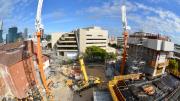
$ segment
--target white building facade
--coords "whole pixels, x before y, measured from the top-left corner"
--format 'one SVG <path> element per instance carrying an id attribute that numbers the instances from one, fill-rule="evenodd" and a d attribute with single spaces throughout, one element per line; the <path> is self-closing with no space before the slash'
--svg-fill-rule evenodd
<path id="1" fill-rule="evenodd" d="M 58 55 L 64 56 L 72 59 L 76 57 L 78 54 L 78 44 L 81 53 L 84 53 L 87 47 L 93 46 L 97 46 L 103 49 L 107 50 L 108 48 L 108 31 L 103 29 L 99 27 L 90 27 L 86 28 L 83 28 L 75 30 L 71 31 L 73 32 L 61 33 L 53 33 L 52 35 L 52 39 L 51 41 L 53 50 L 54 49 L 56 49 Z"/>

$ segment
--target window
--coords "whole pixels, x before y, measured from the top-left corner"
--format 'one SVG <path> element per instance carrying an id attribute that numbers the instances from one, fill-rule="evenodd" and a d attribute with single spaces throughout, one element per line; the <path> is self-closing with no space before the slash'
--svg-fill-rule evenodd
<path id="1" fill-rule="evenodd" d="M 76 35 L 74 34 L 69 34 L 69 37 L 74 37 Z"/>
<path id="2" fill-rule="evenodd" d="M 62 56 L 64 56 L 64 52 L 60 52 L 58 53 Z"/>
<path id="3" fill-rule="evenodd" d="M 77 50 L 77 47 L 58 47 L 59 50 Z"/>
<path id="4" fill-rule="evenodd" d="M 107 40 L 105 39 L 86 39 L 89 40 Z"/>
<path id="5" fill-rule="evenodd" d="M 106 42 L 88 42 L 85 44 L 106 44 Z"/>
<path id="6" fill-rule="evenodd" d="M 87 35 L 85 36 L 93 36 L 89 34 Z"/>

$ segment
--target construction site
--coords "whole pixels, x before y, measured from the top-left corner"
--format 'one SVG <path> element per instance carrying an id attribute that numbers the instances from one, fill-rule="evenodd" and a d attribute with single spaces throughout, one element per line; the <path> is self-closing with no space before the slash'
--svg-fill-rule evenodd
<path id="1" fill-rule="evenodd" d="M 108 31 L 96 26 L 78 29 L 65 33 L 58 33 L 52 34 L 52 38 L 49 43 L 45 44 L 43 37 L 45 28 L 44 30 L 41 20 L 41 16 L 43 4 L 43 0 L 38 0 L 37 13 L 35 19 L 36 36 L 33 40 L 31 39 L 4 44 L 0 46 L 0 100 L 3 101 L 180 101 L 180 78 L 167 71 L 166 69 L 169 65 L 169 60 L 173 58 L 174 54 L 174 44 L 169 36 L 154 33 L 140 32 L 142 31 L 130 33 L 131 28 L 127 25 L 126 10 L 125 2 L 121 7 L 122 25 L 122 38 L 117 41 L 122 42 L 122 49 L 115 49 L 108 46 Z M 99 54 L 98 51 L 93 58 L 93 54 L 90 54 L 91 58 L 87 58 L 85 54 L 90 46 L 95 46 L 110 53 L 116 54 L 115 58 L 107 58 L 103 61 L 97 61 L 92 59 L 102 60 L 95 56 Z"/>

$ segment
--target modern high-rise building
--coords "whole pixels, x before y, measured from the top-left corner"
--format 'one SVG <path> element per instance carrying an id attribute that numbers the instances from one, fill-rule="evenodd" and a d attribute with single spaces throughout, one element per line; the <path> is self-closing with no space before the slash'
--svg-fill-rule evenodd
<path id="1" fill-rule="evenodd" d="M 24 32 L 22 36 L 24 39 L 27 39 L 28 35 L 28 28 L 26 28 L 25 27 Z"/>
<path id="2" fill-rule="evenodd" d="M 15 38 L 19 41 L 22 41 L 24 39 L 23 36 L 24 33 L 22 32 L 18 32 L 17 34 L 17 38 Z"/>
<path id="3" fill-rule="evenodd" d="M 2 34 L 3 36 L 3 30 L 0 30 L 0 43 L 3 43 L 3 39 Z"/>
<path id="4" fill-rule="evenodd" d="M 18 37 L 18 33 L 16 32 L 18 32 L 18 28 L 16 27 L 11 27 L 10 29 L 9 27 L 8 33 L 6 37 L 7 39 L 6 38 L 7 42 L 8 43 L 15 42 L 16 41 Z"/>
<path id="5" fill-rule="evenodd" d="M 3 43 L 3 36 L 2 38 L 3 32 L 3 21 L 1 21 L 0 26 L 0 43 Z"/>

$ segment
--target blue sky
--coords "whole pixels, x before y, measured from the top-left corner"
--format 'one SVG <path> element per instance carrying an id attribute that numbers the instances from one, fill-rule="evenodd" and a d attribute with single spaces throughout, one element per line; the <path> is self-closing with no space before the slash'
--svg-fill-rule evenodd
<path id="1" fill-rule="evenodd" d="M 122 0 L 44 0 L 42 15 L 42 22 L 45 29 L 45 33 L 49 34 L 53 32 L 68 32 L 74 29 L 79 28 L 91 26 L 100 26 L 108 30 L 110 35 L 120 36 L 122 31 L 121 16 L 120 8 L 122 4 Z M 175 43 L 180 43 L 180 0 L 126 0 L 127 10 L 128 24 L 131 28 L 131 32 L 138 31 L 142 30 L 146 32 L 150 32 L 159 33 L 167 35 L 171 37 Z M 7 33 L 8 27 L 15 26 L 19 27 L 20 32 L 26 27 L 29 29 L 29 33 L 32 34 L 35 32 L 34 23 L 36 12 L 38 0 L 0 0 L 0 19 L 3 19 L 4 23 L 4 32 Z"/>

